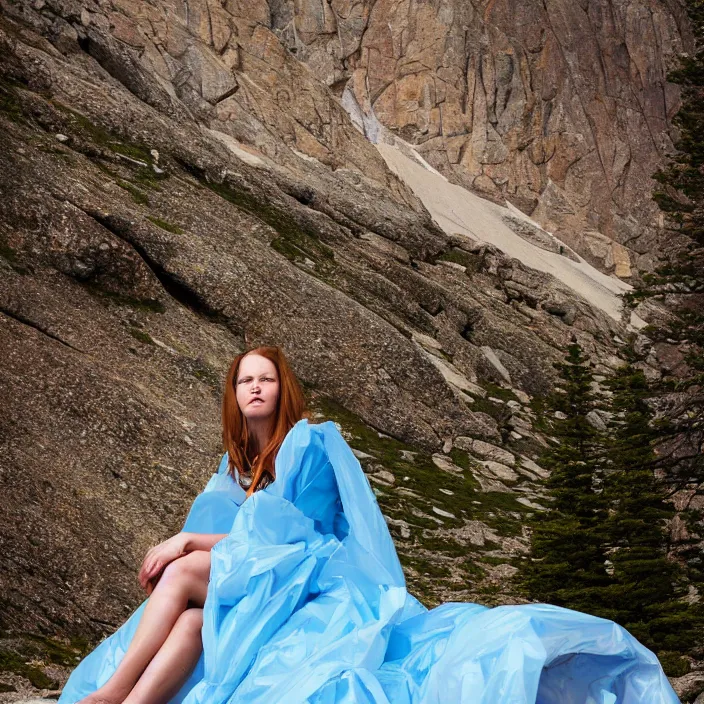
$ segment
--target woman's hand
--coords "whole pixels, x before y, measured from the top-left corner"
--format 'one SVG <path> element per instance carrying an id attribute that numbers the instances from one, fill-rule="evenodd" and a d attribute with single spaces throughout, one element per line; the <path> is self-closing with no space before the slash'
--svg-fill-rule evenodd
<path id="1" fill-rule="evenodd" d="M 143 589 L 150 595 L 159 579 L 165 567 L 171 562 L 185 554 L 186 550 L 187 536 L 185 533 L 178 533 L 167 540 L 152 548 L 147 552 L 139 572 L 138 578 Z"/>

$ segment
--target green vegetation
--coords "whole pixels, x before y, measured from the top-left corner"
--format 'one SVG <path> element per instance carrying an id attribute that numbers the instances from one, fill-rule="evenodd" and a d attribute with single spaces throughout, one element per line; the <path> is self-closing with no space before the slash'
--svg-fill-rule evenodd
<path id="1" fill-rule="evenodd" d="M 13 264 L 16 262 L 16 253 L 15 249 L 4 243 L 0 241 L 0 256 L 4 258 L 8 263 Z"/>
<path id="2" fill-rule="evenodd" d="M 31 685 L 39 689 L 58 689 L 59 683 L 46 675 L 42 668 L 43 664 L 74 668 L 79 659 L 86 655 L 91 648 L 87 640 L 80 638 L 73 639 L 69 644 L 44 636 L 30 633 L 20 635 L 9 640 L 3 638 L 3 642 L 0 646 L 0 673 L 11 673 L 26 678 Z M 14 691 L 14 688 L 0 685 L 0 691 Z"/>
<path id="3" fill-rule="evenodd" d="M 6 78 L 0 81 L 0 112 L 13 122 L 20 124 L 25 122 L 22 106 L 15 85 Z"/>
<path id="4" fill-rule="evenodd" d="M 0 257 L 6 261 L 14 271 L 21 275 L 25 275 L 31 271 L 30 267 L 26 266 L 19 261 L 16 249 L 0 239 Z"/>
<path id="5" fill-rule="evenodd" d="M 173 234 L 181 235 L 185 233 L 181 228 L 166 221 L 160 218 L 151 216 L 147 216 L 147 219 L 157 226 Z"/>
<path id="6" fill-rule="evenodd" d="M 647 393 L 666 421 L 654 426 L 650 443 L 656 451 L 655 465 L 659 475 L 665 477 L 670 492 L 700 492 L 704 478 L 704 454 L 701 449 L 704 426 L 704 306 L 704 3 L 700 0 L 685 0 L 694 38 L 694 50 L 682 57 L 679 68 L 668 76 L 681 87 L 681 107 L 674 120 L 680 136 L 670 163 L 653 176 L 658 183 L 653 196 L 664 214 L 669 246 L 662 255 L 665 259 L 655 273 L 644 276 L 642 282 L 626 298 L 632 305 L 648 299 L 656 299 L 669 310 L 669 319 L 645 330 L 649 337 L 683 354 L 683 362 L 675 372 L 666 373 Z M 687 582 L 701 594 L 704 590 L 704 565 L 698 543 L 704 529 L 704 511 L 697 509 L 680 513 L 692 537 L 672 546 L 684 570 Z M 700 628 L 704 618 L 702 606 L 695 606 L 693 619 Z M 703 654 L 701 631 L 694 655 L 701 658 Z M 674 625 L 670 622 L 664 626 L 665 632 Z M 670 649 L 681 653 L 680 646 Z"/>
<path id="7" fill-rule="evenodd" d="M 145 344 L 153 345 L 155 344 L 153 340 L 149 334 L 144 331 L 137 328 L 131 327 L 129 330 L 130 335 L 137 340 Z"/>
<path id="8" fill-rule="evenodd" d="M 101 126 L 94 123 L 87 117 L 53 99 L 50 104 L 66 117 L 66 131 L 75 133 L 80 138 L 73 147 L 83 152 L 104 171 L 116 179 L 116 183 L 130 193 L 135 203 L 146 206 L 149 202 L 148 196 L 138 186 L 144 189 L 158 190 L 158 184 L 170 175 L 165 171 L 157 171 L 155 162 L 148 147 L 121 138 Z M 118 178 L 114 172 L 103 164 L 100 157 L 90 150 L 85 150 L 80 143 L 81 138 L 124 158 L 119 161 L 130 171 L 129 181 Z"/>
<path id="9" fill-rule="evenodd" d="M 688 674 L 691 668 L 689 661 L 677 653 L 669 652 L 665 651 L 658 654 L 659 659 L 664 670 L 670 677 L 679 677 Z"/>
<path id="10" fill-rule="evenodd" d="M 484 383 L 484 387 L 487 392 L 487 396 L 497 398 L 504 401 L 518 401 L 518 398 L 512 390 L 504 388 L 491 382 Z"/>
<path id="11" fill-rule="evenodd" d="M 199 357 L 195 359 L 189 359 L 187 364 L 190 374 L 207 385 L 216 390 L 220 390 L 221 386 L 221 375 L 217 372 L 201 358 Z"/>
<path id="12" fill-rule="evenodd" d="M 469 273 L 477 271 L 479 263 L 479 259 L 475 256 L 459 248 L 452 248 L 436 257 L 436 261 L 446 261 L 455 263 L 465 267 Z"/>
<path id="13" fill-rule="evenodd" d="M 157 173 L 152 166 L 138 166 L 133 169 L 131 180 L 132 180 L 145 188 L 160 191 L 159 183 L 170 176 L 164 171 Z"/>
<path id="14" fill-rule="evenodd" d="M 657 458 L 653 449 L 660 430 L 648 401 L 650 390 L 643 372 L 628 364 L 615 373 L 608 384 L 613 394 L 609 406 L 613 415 L 607 452 L 607 474 L 604 492 L 609 502 L 610 514 L 605 526 L 610 548 L 609 556 L 612 566 L 611 582 L 602 596 L 604 604 L 613 612 L 609 615 L 623 625 L 649 648 L 688 652 L 696 640 L 696 619 L 690 608 L 677 598 L 684 596 L 682 571 L 678 563 L 667 558 L 668 539 L 664 522 L 674 516 L 674 508 L 665 502 L 662 488 L 654 475 Z"/>
<path id="15" fill-rule="evenodd" d="M 71 154 L 70 151 L 64 148 L 44 144 L 37 147 L 38 151 L 51 155 L 61 159 L 71 166 L 77 166 L 78 162 Z"/>
<path id="16" fill-rule="evenodd" d="M 434 578 L 447 577 L 451 574 L 448 567 L 443 565 L 437 561 L 433 561 L 416 555 L 403 555 L 401 561 L 403 566 L 412 568 L 425 576 Z"/>
<path id="17" fill-rule="evenodd" d="M 594 591 L 609 583 L 605 567 L 606 552 L 603 531 L 606 509 L 604 497 L 599 484 L 603 482 L 603 439 L 586 417 L 600 405 L 592 389 L 593 375 L 587 359 L 578 344 L 572 344 L 563 363 L 555 365 L 560 373 L 561 386 L 548 402 L 549 410 L 561 416 L 553 419 L 551 431 L 557 442 L 550 446 L 540 459 L 540 465 L 552 471 L 546 485 L 553 501 L 549 511 L 533 522 L 532 559 L 521 564 L 521 581 L 527 593 L 533 598 L 584 611 L 593 611 Z"/>
<path id="18" fill-rule="evenodd" d="M 102 127 L 97 125 L 84 115 L 55 100 L 50 100 L 51 105 L 67 117 L 69 127 L 96 145 L 106 148 L 113 152 L 150 165 L 154 161 L 148 147 L 124 140 Z"/>
<path id="19" fill-rule="evenodd" d="M 150 201 L 147 195 L 142 191 L 132 184 L 123 180 L 120 179 L 116 180 L 117 185 L 127 191 L 131 196 L 134 202 L 139 205 L 148 205 Z"/>
<path id="20" fill-rule="evenodd" d="M 191 167 L 187 167 L 196 178 L 208 188 L 224 199 L 261 220 L 273 228 L 279 235 L 271 241 L 271 247 L 291 261 L 303 261 L 308 258 L 315 263 L 314 272 L 322 278 L 328 277 L 335 270 L 334 253 L 330 247 L 321 242 L 316 231 L 300 225 L 291 215 L 229 182 L 219 183 L 210 180 L 201 172 Z"/>
<path id="21" fill-rule="evenodd" d="M 126 306 L 133 309 L 137 312 L 144 313 L 153 313 L 162 314 L 167 310 L 161 301 L 153 299 L 141 299 L 102 289 L 91 283 L 84 283 L 83 286 L 89 293 L 108 305 L 113 304 L 121 306 Z"/>
<path id="22" fill-rule="evenodd" d="M 35 634 L 26 634 L 21 650 L 23 655 L 37 658 L 53 664 L 69 667 L 74 667 L 78 658 L 82 657 L 88 653 L 91 648 L 86 640 L 81 638 L 75 638 L 68 645 L 58 640 Z"/>
<path id="23" fill-rule="evenodd" d="M 58 683 L 47 676 L 40 667 L 28 663 L 25 658 L 15 652 L 8 650 L 0 649 L 0 672 L 10 672 L 25 678 L 36 688 L 41 689 L 58 689 Z"/>
<path id="24" fill-rule="evenodd" d="M 673 507 L 665 502 L 665 493 L 654 472 L 658 462 L 654 449 L 661 428 L 648 401 L 652 394 L 643 372 L 627 364 L 606 381 L 612 393 L 608 402 L 595 395 L 590 364 L 578 345 L 571 345 L 564 362 L 557 365 L 561 378 L 556 393 L 544 402 L 544 424 L 555 440 L 539 460 L 541 465 L 553 471 L 545 483 L 551 499 L 547 513 L 534 520 L 530 560 L 520 563 L 519 580 L 526 596 L 616 620 L 653 651 L 671 653 L 669 675 L 682 668 L 679 656 L 689 653 L 700 637 L 701 623 L 697 610 L 681 599 L 685 594 L 682 569 L 668 554 L 666 520 L 674 514 Z M 605 434 L 600 432 L 590 423 L 588 416 L 598 408 L 605 409 L 612 419 Z"/>
<path id="25" fill-rule="evenodd" d="M 679 69 L 670 74 L 669 79 L 680 84 L 682 91 L 682 105 L 674 120 L 681 133 L 676 153 L 668 166 L 654 175 L 659 185 L 653 196 L 666 215 L 665 225 L 673 242 L 666 253 L 667 259 L 654 274 L 646 275 L 639 286 L 625 297 L 632 305 L 649 298 L 656 298 L 664 303 L 672 314 L 670 321 L 660 327 L 652 326 L 647 330 L 649 337 L 678 347 L 684 353 L 687 366 L 680 369 L 676 375 L 666 376 L 653 392 L 659 396 L 666 396 L 674 391 L 680 394 L 680 400 L 668 414 L 670 426 L 661 428 L 659 442 L 662 450 L 676 436 L 682 446 L 699 446 L 704 425 L 704 406 L 702 394 L 698 392 L 704 382 L 704 4 L 699 0 L 686 0 L 685 5 L 690 15 L 695 41 L 695 51 L 682 59 Z M 685 452 L 676 457 L 669 452 L 662 452 L 660 465 L 682 488 L 693 481 L 700 484 L 704 476 L 704 454 L 696 452 Z M 704 574 L 697 577 L 704 585 Z"/>
<path id="26" fill-rule="evenodd" d="M 470 407 L 472 411 L 485 413 L 496 420 L 500 427 L 504 425 L 511 415 L 510 412 L 504 404 L 494 402 L 486 398 L 479 396 L 473 396 L 474 402 Z"/>

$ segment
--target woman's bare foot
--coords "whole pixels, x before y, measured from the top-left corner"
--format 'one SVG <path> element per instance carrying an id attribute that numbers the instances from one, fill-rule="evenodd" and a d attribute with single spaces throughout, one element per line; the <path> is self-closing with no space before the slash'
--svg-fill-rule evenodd
<path id="1" fill-rule="evenodd" d="M 122 704 L 123 700 L 128 696 L 129 692 L 122 695 L 112 691 L 107 687 L 104 686 L 81 700 L 78 704 Z"/>

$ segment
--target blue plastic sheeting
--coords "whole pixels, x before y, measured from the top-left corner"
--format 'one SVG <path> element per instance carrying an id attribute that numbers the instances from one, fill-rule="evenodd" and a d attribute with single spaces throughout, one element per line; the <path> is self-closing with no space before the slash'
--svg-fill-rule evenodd
<path id="1" fill-rule="evenodd" d="M 227 458 L 194 503 L 184 526 L 185 531 L 229 534 L 212 548 L 210 581 L 204 611 L 203 656 L 172 704 L 308 703 L 313 704 L 448 704 L 676 704 L 678 700 L 653 653 L 613 622 L 550 605 L 523 605 L 486 608 L 476 604 L 448 603 L 429 611 L 407 592 L 401 566 L 382 514 L 359 464 L 333 422 L 311 425 L 304 418 L 287 434 L 276 459 L 276 481 L 246 501 L 244 492 L 227 473 Z M 144 603 L 116 633 L 104 641 L 74 670 L 58 702 L 73 704 L 106 682 L 126 651 L 140 618 Z"/>

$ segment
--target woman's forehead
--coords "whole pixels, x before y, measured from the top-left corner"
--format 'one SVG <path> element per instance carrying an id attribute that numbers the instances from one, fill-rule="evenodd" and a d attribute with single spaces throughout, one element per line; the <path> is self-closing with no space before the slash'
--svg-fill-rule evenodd
<path id="1" fill-rule="evenodd" d="M 238 373 L 238 377 L 246 376 L 250 375 L 255 376 L 262 374 L 272 373 L 276 374 L 276 368 L 273 362 L 267 358 L 257 354 L 251 354 L 245 356 L 240 363 Z"/>

